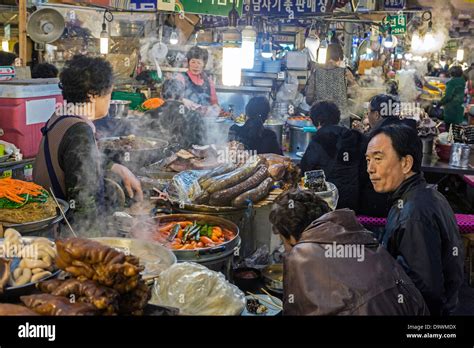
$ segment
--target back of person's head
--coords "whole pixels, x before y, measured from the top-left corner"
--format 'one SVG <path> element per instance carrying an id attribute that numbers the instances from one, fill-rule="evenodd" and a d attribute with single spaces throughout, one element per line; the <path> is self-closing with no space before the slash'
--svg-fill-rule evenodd
<path id="1" fill-rule="evenodd" d="M 369 103 L 370 105 L 370 110 L 373 112 L 378 112 L 381 117 L 386 117 L 393 116 L 398 117 L 400 114 L 400 102 L 395 96 L 386 94 L 379 94 L 373 97 L 372 97 Z"/>
<path id="2" fill-rule="evenodd" d="M 328 45 L 328 52 L 327 50 L 328 59 L 336 62 L 342 61 L 344 58 L 344 53 L 341 45 L 336 43 L 332 43 Z"/>
<path id="3" fill-rule="evenodd" d="M 409 155 L 413 157 L 413 162 L 412 171 L 418 174 L 421 170 L 421 166 L 423 154 L 422 149 L 423 148 L 422 143 L 415 129 L 403 124 L 393 124 L 384 126 L 374 130 L 371 134 L 370 140 L 380 134 L 384 134 L 391 139 L 392 146 L 400 159 Z"/>
<path id="4" fill-rule="evenodd" d="M 113 84 L 113 70 L 111 64 L 103 58 L 93 57 L 89 57 L 81 55 L 76 55 L 71 60 L 67 61 L 65 66 L 60 75 L 60 85 L 64 100 L 70 103 L 82 103 L 89 102 L 91 96 L 104 96 L 111 92 Z"/>
<path id="5" fill-rule="evenodd" d="M 449 71 L 449 75 L 452 77 L 459 77 L 463 76 L 463 71 L 461 66 L 457 65 L 452 67 L 451 67 Z"/>
<path id="6" fill-rule="evenodd" d="M 180 80 L 174 79 L 168 79 L 163 83 L 162 90 L 162 95 L 165 100 L 181 100 L 183 97 L 185 92 L 185 88 L 184 84 Z"/>
<path id="7" fill-rule="evenodd" d="M 15 59 L 18 57 L 14 54 L 9 52 L 1 51 L 0 52 L 0 66 L 10 66 L 14 65 Z"/>
<path id="8" fill-rule="evenodd" d="M 333 102 L 329 101 L 322 101 L 314 103 L 310 110 L 310 116 L 314 125 L 317 126 L 337 125 L 340 121 L 341 114 L 339 109 L 337 105 Z"/>
<path id="9" fill-rule="evenodd" d="M 255 118 L 260 117 L 263 123 L 267 119 L 270 111 L 270 106 L 269 102 L 267 98 L 263 96 L 257 96 L 252 98 L 251 98 L 249 102 L 247 104 L 245 110 L 247 116 L 251 119 Z"/>
<path id="10" fill-rule="evenodd" d="M 190 49 L 187 53 L 186 57 L 188 62 L 192 59 L 198 59 L 203 60 L 204 64 L 204 66 L 206 66 L 208 59 L 208 55 L 209 55 L 207 50 L 199 47 L 198 46 L 194 46 L 190 48 Z"/>
<path id="11" fill-rule="evenodd" d="M 42 63 L 34 66 L 31 72 L 31 75 L 33 79 L 40 78 L 56 78 L 58 75 L 58 70 L 54 65 L 47 63 Z"/>
<path id="12" fill-rule="evenodd" d="M 314 193 L 308 190 L 293 189 L 278 196 L 270 213 L 269 219 L 273 226 L 275 231 L 281 234 L 288 240 L 292 235 L 298 242 L 303 232 L 311 223 L 325 214 L 332 211 L 326 202 L 320 198 Z"/>

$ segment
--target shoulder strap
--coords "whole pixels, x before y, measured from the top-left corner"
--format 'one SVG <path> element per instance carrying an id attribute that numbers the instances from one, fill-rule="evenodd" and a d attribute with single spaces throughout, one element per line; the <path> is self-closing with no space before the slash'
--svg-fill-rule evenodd
<path id="1" fill-rule="evenodd" d="M 66 116 L 61 116 L 54 121 L 51 126 L 48 127 L 49 120 L 41 130 L 44 137 L 44 148 L 45 160 L 48 173 L 52 186 L 54 192 L 57 197 L 61 199 L 66 199 L 66 195 L 63 191 L 60 184 L 53 165 L 49 144 L 48 133 L 61 121 L 67 118 L 74 117 L 80 119 L 80 117 L 74 116 L 70 116 L 64 115 Z"/>

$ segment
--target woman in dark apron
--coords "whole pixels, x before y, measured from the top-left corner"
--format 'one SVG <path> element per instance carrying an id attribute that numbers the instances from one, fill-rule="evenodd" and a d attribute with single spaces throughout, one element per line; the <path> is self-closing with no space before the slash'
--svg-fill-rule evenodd
<path id="1" fill-rule="evenodd" d="M 197 110 L 204 114 L 205 114 L 210 110 L 217 109 L 217 115 L 219 111 L 217 97 L 214 83 L 212 80 L 204 71 L 206 65 L 208 60 L 208 52 L 206 50 L 194 45 L 187 53 L 188 71 L 177 77 L 185 84 L 185 92 L 183 101 L 186 106 L 192 109 Z"/>
<path id="2" fill-rule="evenodd" d="M 71 216 L 76 232 L 87 236 L 101 234 L 99 219 L 104 211 L 104 173 L 109 170 L 120 177 L 129 196 L 139 200 L 143 200 L 143 195 L 139 181 L 128 168 L 122 165 L 102 160 L 95 138 L 95 128 L 92 121 L 102 118 L 107 115 L 111 97 L 113 82 L 113 72 L 110 63 L 100 58 L 92 58 L 84 56 L 76 56 L 67 63 L 60 76 L 60 82 L 64 103 L 56 108 L 56 112 L 48 121 L 41 131 L 43 135 L 38 154 L 35 161 L 34 170 L 34 181 L 49 190 L 51 187 L 56 197 L 69 201 Z"/>

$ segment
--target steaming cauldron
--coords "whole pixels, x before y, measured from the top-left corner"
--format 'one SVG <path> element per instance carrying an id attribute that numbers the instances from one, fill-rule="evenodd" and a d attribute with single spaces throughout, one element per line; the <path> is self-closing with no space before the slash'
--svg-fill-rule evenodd
<path id="1" fill-rule="evenodd" d="M 168 154 L 167 148 L 168 150 L 169 143 L 166 141 L 154 138 L 129 136 L 125 137 L 113 137 L 103 138 L 98 141 L 98 146 L 108 158 L 116 163 L 122 164 L 133 170 L 136 170 L 165 158 Z"/>

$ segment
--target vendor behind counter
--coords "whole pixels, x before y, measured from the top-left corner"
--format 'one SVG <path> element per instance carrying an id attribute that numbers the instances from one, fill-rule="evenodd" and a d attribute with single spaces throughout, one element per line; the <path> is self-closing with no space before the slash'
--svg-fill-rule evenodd
<path id="1" fill-rule="evenodd" d="M 35 182 L 46 188 L 51 188 L 54 192 L 55 196 L 74 204 L 70 209 L 72 221 L 77 233 L 97 234 L 98 223 L 106 209 L 104 197 L 104 173 L 109 170 L 121 178 L 128 194 L 138 200 L 142 200 L 142 192 L 140 183 L 128 168 L 118 164 L 103 160 L 96 143 L 94 125 L 91 121 L 104 117 L 108 113 L 113 83 L 113 72 L 110 63 L 100 58 L 92 58 L 84 56 L 75 56 L 72 60 L 68 61 L 60 76 L 60 83 L 64 100 L 68 105 L 67 110 L 53 114 L 42 130 L 43 136 L 35 162 L 33 176 Z"/>
<path id="2" fill-rule="evenodd" d="M 204 115 L 214 112 L 216 117 L 219 113 L 220 109 L 218 106 L 218 101 L 215 86 L 213 81 L 204 71 L 208 61 L 208 53 L 206 49 L 203 49 L 197 46 L 193 46 L 187 53 L 188 71 L 182 74 L 177 76 L 177 79 L 184 83 L 185 91 L 183 101 L 186 106 L 199 112 Z"/>
<path id="3" fill-rule="evenodd" d="M 243 143 L 247 150 L 255 151 L 259 154 L 268 153 L 272 153 L 281 155 L 283 154 L 278 142 L 277 137 L 275 132 L 264 127 L 264 123 L 268 117 L 270 110 L 270 105 L 268 99 L 262 96 L 257 96 L 250 100 L 246 107 L 246 114 L 248 119 L 243 126 L 233 125 L 229 131 L 229 141 L 235 140 Z"/>

